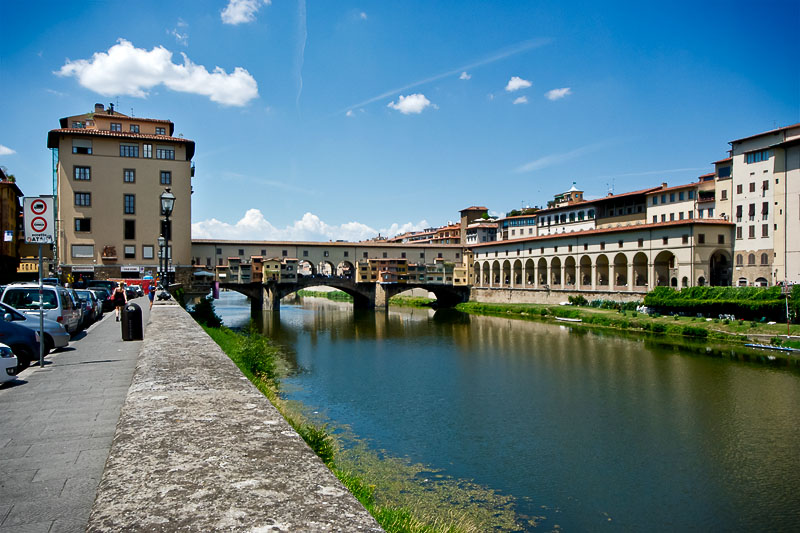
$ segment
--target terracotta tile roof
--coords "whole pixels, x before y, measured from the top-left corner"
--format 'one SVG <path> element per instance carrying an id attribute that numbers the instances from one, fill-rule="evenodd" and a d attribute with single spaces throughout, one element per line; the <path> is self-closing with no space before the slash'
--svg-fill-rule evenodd
<path id="1" fill-rule="evenodd" d="M 732 161 L 732 157 L 727 157 L 729 158 L 722 159 L 711 163 L 714 164 L 718 164 Z"/>
<path id="2" fill-rule="evenodd" d="M 688 220 L 682 220 L 652 224 L 643 224 L 609 228 L 605 228 L 548 235 L 543 235 L 500 241 L 496 241 L 471 245 L 470 248 L 494 246 L 502 246 L 507 244 L 516 243 L 534 242 L 551 239 L 565 239 L 581 237 L 589 235 L 595 235 L 611 233 L 658 229 L 658 228 L 694 224 L 735 226 L 735 223 L 719 219 L 690 219 Z"/>
<path id="3" fill-rule="evenodd" d="M 716 173 L 713 172 L 709 173 L 699 176 L 699 178 L 710 177 L 716 175 L 714 174 Z"/>
<path id="4" fill-rule="evenodd" d="M 751 139 L 770 134 L 776 134 L 782 131 L 794 128 L 800 127 L 800 122 L 795 124 L 786 126 L 760 133 L 737 139 L 730 141 L 729 144 L 731 144 Z"/>
<path id="5" fill-rule="evenodd" d="M 639 190 L 607 196 L 595 199 L 587 199 L 565 205 L 560 207 L 556 207 L 540 209 L 537 213 L 547 213 L 560 210 L 573 208 L 574 206 L 578 206 L 595 204 L 606 201 L 614 200 L 631 196 L 644 194 L 661 189 L 661 186 Z"/>
<path id="6" fill-rule="evenodd" d="M 284 246 L 288 247 L 299 246 L 319 246 L 342 247 L 381 247 L 392 248 L 415 247 L 423 248 L 427 247 L 431 247 L 429 243 L 418 243 L 414 242 L 404 243 L 370 242 L 325 242 L 303 241 L 267 241 L 245 240 L 205 239 L 191 239 L 193 244 L 246 245 L 273 246 Z M 434 247 L 441 248 L 461 248 L 460 244 L 438 244 Z"/>
<path id="7" fill-rule="evenodd" d="M 480 206 L 470 206 L 470 207 L 463 209 L 460 212 L 472 210 L 487 210 L 488 212 L 488 208 Z"/>
<path id="8" fill-rule="evenodd" d="M 156 140 L 171 142 L 181 142 L 194 143 L 194 141 L 185 138 L 162 135 L 148 134 L 128 132 L 120 132 L 105 130 L 101 130 L 81 128 L 62 128 L 58 129 L 50 130 L 50 134 L 66 134 L 96 136 L 135 139 Z"/>
<path id="9" fill-rule="evenodd" d="M 647 194 L 657 194 L 662 192 L 678 190 L 679 189 L 684 189 L 696 187 L 698 184 L 698 182 L 691 182 L 693 183 L 679 185 L 665 188 L 658 188 Z"/>

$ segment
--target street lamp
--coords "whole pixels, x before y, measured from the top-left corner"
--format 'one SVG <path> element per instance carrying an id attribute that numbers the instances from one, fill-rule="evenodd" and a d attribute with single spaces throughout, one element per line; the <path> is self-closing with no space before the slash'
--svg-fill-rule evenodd
<path id="1" fill-rule="evenodd" d="M 164 251 L 166 254 L 164 257 L 164 267 L 165 275 L 163 279 L 167 281 L 167 286 L 169 286 L 169 281 L 168 262 L 172 255 L 169 252 L 169 241 L 171 230 L 169 222 L 169 218 L 173 211 L 175 200 L 175 196 L 170 192 L 170 188 L 166 188 L 164 192 L 160 195 L 161 211 L 161 215 L 165 217 L 164 225 L 162 227 L 162 237 L 165 239 L 164 244 Z"/>

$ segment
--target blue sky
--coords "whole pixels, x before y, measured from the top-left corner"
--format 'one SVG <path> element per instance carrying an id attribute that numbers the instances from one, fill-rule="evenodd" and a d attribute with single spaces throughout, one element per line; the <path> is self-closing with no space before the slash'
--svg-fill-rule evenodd
<path id="1" fill-rule="evenodd" d="M 397 2 L 202 0 L 187 2 L 0 2 L 0 18 L 6 22 L 0 41 L 0 105 L 6 118 L 0 128 L 0 163 L 14 173 L 25 195 L 49 194 L 53 178 L 45 132 L 58 126 L 58 118 L 91 110 L 94 103 L 116 103 L 122 113 L 173 120 L 177 132 L 197 142 L 192 215 L 194 237 L 269 239 L 360 239 L 457 220 L 459 209 L 480 204 L 499 214 L 524 205 L 541 205 L 576 182 L 591 198 L 667 182 L 675 186 L 712 170 L 711 162 L 725 157 L 730 140 L 800 121 L 799 2 L 677 2 L 669 3 L 413 1 Z"/>

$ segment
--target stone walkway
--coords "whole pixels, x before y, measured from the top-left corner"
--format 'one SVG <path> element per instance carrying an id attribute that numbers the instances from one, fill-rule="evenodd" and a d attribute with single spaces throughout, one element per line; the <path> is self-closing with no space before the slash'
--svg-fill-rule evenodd
<path id="1" fill-rule="evenodd" d="M 81 532 L 85 531 L 120 413 L 131 383 L 142 341 L 121 341 L 120 325 L 110 312 L 71 342 L 66 350 L 48 355 L 43 368 L 33 366 L 22 372 L 16 381 L 0 386 L 0 533 L 23 532 Z M 142 308 L 145 325 L 149 316 L 147 299 L 140 298 L 135 301 Z"/>

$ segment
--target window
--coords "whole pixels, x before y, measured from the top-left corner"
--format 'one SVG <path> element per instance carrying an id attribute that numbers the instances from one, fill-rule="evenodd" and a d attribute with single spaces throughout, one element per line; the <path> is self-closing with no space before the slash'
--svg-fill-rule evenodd
<path id="1" fill-rule="evenodd" d="M 705 234 L 700 233 L 700 234 L 697 235 L 697 243 L 700 244 L 704 244 L 705 242 Z"/>
<path id="2" fill-rule="evenodd" d="M 683 220 L 684 218 L 684 214 L 683 212 L 679 212 L 679 220 Z"/>
<path id="3" fill-rule="evenodd" d="M 437 254 L 438 259 L 439 258 L 442 258 L 443 256 L 441 252 Z"/>
<path id="4" fill-rule="evenodd" d="M 658 197 L 656 196 L 655 195 L 652 199 L 652 205 L 657 205 L 658 203 Z"/>
<path id="5" fill-rule="evenodd" d="M 731 169 L 730 165 L 725 167 L 721 167 L 719 168 L 717 173 L 719 178 L 725 178 L 730 177 L 731 173 Z"/>
<path id="6" fill-rule="evenodd" d="M 689 219 L 693 219 L 693 210 L 689 210 L 687 213 L 687 218 Z"/>
<path id="7" fill-rule="evenodd" d="M 743 192 L 743 188 L 742 184 L 738 184 L 737 187 L 736 193 L 738 194 L 742 194 Z"/>
<path id="8" fill-rule="evenodd" d="M 663 204 L 667 203 L 667 196 L 666 194 L 662 194 L 661 197 L 661 203 Z"/>
<path id="9" fill-rule="evenodd" d="M 769 224 L 762 224 L 762 237 L 768 237 L 769 235 Z"/>
<path id="10" fill-rule="evenodd" d="M 761 260 L 761 265 L 768 265 L 769 263 L 768 258 L 768 254 L 764 253 L 762 253 L 760 258 Z"/>
<path id="11" fill-rule="evenodd" d="M 693 200 L 695 196 L 695 191 L 688 191 L 688 199 Z"/>
<path id="12" fill-rule="evenodd" d="M 755 211 L 756 213 L 755 203 L 750 203 L 749 206 L 748 212 L 749 220 L 752 221 L 755 219 Z"/>
<path id="13" fill-rule="evenodd" d="M 653 215 L 653 221 L 652 219 L 653 224 L 656 224 L 658 222 L 658 218 L 657 215 Z"/>
<path id="14" fill-rule="evenodd" d="M 142 145 L 143 151 L 142 157 L 147 158 L 152 158 L 152 144 L 144 144 Z"/>
<path id="15" fill-rule="evenodd" d="M 718 244 L 725 244 L 725 237 L 723 234 L 719 234 L 718 237 Z"/>
<path id="16" fill-rule="evenodd" d="M 750 225 L 748 228 L 748 236 L 750 239 L 754 239 L 755 237 L 755 227 L 754 225 Z"/>
<path id="17" fill-rule="evenodd" d="M 738 266 L 742 266 L 743 264 L 743 255 L 741 254 L 737 254 L 736 259 L 736 265 Z"/>
<path id="18" fill-rule="evenodd" d="M 748 257 L 748 265 L 755 265 L 756 263 L 756 261 L 755 254 L 749 254 Z"/>
<path id="19" fill-rule="evenodd" d="M 675 219 L 675 215 L 674 213 L 670 213 L 670 221 L 674 221 Z"/>
<path id="20" fill-rule="evenodd" d="M 303 253 L 303 257 L 308 257 L 308 250 L 304 250 Z"/>
<path id="21" fill-rule="evenodd" d="M 723 189 L 721 192 L 721 200 L 727 200 L 727 189 Z"/>
<path id="22" fill-rule="evenodd" d="M 708 218 L 713 218 L 714 214 L 714 208 L 710 208 L 707 210 Z"/>
<path id="23" fill-rule="evenodd" d="M 619 248 L 623 248 L 623 240 L 619 240 L 618 242 L 618 246 Z"/>
<path id="24" fill-rule="evenodd" d="M 363 252 L 363 258 L 366 259 L 368 258 L 368 252 Z"/>
<path id="25" fill-rule="evenodd" d="M 135 220 L 126 219 L 124 222 L 124 240 L 135 240 Z"/>
<path id="26" fill-rule="evenodd" d="M 124 258 L 128 259 L 135 258 L 135 249 L 136 249 L 135 245 L 125 245 L 124 248 Z"/>
<path id="27" fill-rule="evenodd" d="M 383 252 L 382 255 L 383 258 L 387 258 L 387 252 Z"/>
<path id="28" fill-rule="evenodd" d="M 573 251 L 573 247 L 572 245 L 568 245 L 568 252 L 572 252 Z M 458 254 L 456 254 L 457 256 L 458 258 Z"/>
<path id="29" fill-rule="evenodd" d="M 91 179 L 91 174 L 90 167 L 85 167 L 77 166 L 73 168 L 73 176 L 75 180 L 79 180 L 88 181 Z"/>
<path id="30" fill-rule="evenodd" d="M 343 254 L 344 257 L 349 257 L 349 253 L 348 251 L 344 251 Z"/>
<path id="31" fill-rule="evenodd" d="M 117 132 L 122 132 L 121 123 L 111 123 L 110 126 L 110 131 Z"/>
<path id="32" fill-rule="evenodd" d="M 329 257 L 329 251 L 325 250 L 324 252 L 323 250 L 323 256 L 325 257 Z"/>
<path id="33" fill-rule="evenodd" d="M 130 127 L 130 132 L 137 133 L 139 133 L 140 132 L 139 125 L 133 124 L 131 124 Z"/>
<path id="34" fill-rule="evenodd" d="M 166 131 L 164 127 L 156 127 L 155 129 L 156 135 L 165 135 L 166 133 Z"/>
<path id="35" fill-rule="evenodd" d="M 420 259 L 424 259 L 425 257 L 425 256 L 424 252 L 421 252 L 420 255 Z"/>
<path id="36" fill-rule="evenodd" d="M 73 244 L 71 247 L 71 257 L 76 258 L 94 258 L 94 245 L 83 245 Z"/>
<path id="37" fill-rule="evenodd" d="M 218 258 L 218 265 L 221 266 L 223 265 L 223 260 L 222 258 Z"/>
<path id="38" fill-rule="evenodd" d="M 402 252 L 401 254 L 401 258 L 406 258 L 406 252 Z"/>
<path id="39" fill-rule="evenodd" d="M 288 255 L 288 251 L 286 250 L 282 250 L 282 257 L 287 257 Z"/>
<path id="40" fill-rule="evenodd" d="M 668 243 L 668 237 L 663 237 L 662 240 L 663 245 L 667 245 Z"/>
<path id="41" fill-rule="evenodd" d="M 741 226 L 737 226 L 736 231 L 736 239 L 742 239 L 743 237 L 742 233 L 742 228 Z"/>
<path id="42" fill-rule="evenodd" d="M 584 243 L 583 247 L 585 252 L 587 249 L 588 251 L 588 243 Z"/>
<path id="43" fill-rule="evenodd" d="M 74 218 L 75 226 L 75 232 L 91 232 L 91 218 Z"/>
<path id="44" fill-rule="evenodd" d="M 680 191 L 679 194 L 679 201 L 684 201 L 685 197 L 685 193 L 682 191 Z"/>
<path id="45" fill-rule="evenodd" d="M 671 203 L 675 201 L 675 195 L 674 193 L 670 193 L 670 200 L 669 200 Z"/>
<path id="46" fill-rule="evenodd" d="M 751 182 L 749 185 L 749 192 L 755 192 L 755 182 Z"/>
<path id="47" fill-rule="evenodd" d="M 120 143 L 120 157 L 128 157 L 137 158 L 138 156 L 139 147 L 138 144 L 126 143 Z"/>
<path id="48" fill-rule="evenodd" d="M 238 254 L 239 256 L 243 256 L 244 254 L 244 249 L 238 249 Z M 306 256 L 308 255 L 306 251 L 304 254 Z"/>
<path id="49" fill-rule="evenodd" d="M 600 244 L 600 248 L 601 250 L 605 250 L 605 242 L 601 242 Z"/>
<path id="50" fill-rule="evenodd" d="M 737 205 L 736 208 L 736 222 L 740 222 L 742 221 L 743 211 L 743 206 L 741 205 Z"/>
<path id="51" fill-rule="evenodd" d="M 154 257 L 154 246 L 152 245 L 143 245 L 142 248 L 142 255 L 143 259 L 153 259 Z"/>
<path id="52" fill-rule="evenodd" d="M 752 152 L 745 154 L 746 163 L 749 164 L 760 162 L 768 160 L 771 154 L 771 150 L 761 150 L 759 151 Z"/>
<path id="53" fill-rule="evenodd" d="M 689 238 L 688 234 L 683 234 L 682 237 L 682 244 L 688 244 Z"/>
<path id="54" fill-rule="evenodd" d="M 91 206 L 91 193 L 87 193 L 75 192 L 75 206 Z"/>
<path id="55" fill-rule="evenodd" d="M 557 253 L 558 251 L 558 246 L 554 246 L 554 253 Z M 517 254 L 519 255 L 519 250 L 517 250 Z"/>
<path id="56" fill-rule="evenodd" d="M 135 181 L 135 169 L 124 169 L 123 172 L 123 179 L 124 183 L 134 183 Z"/>
<path id="57" fill-rule="evenodd" d="M 77 121 L 73 121 L 71 127 L 74 129 L 81 129 L 85 128 L 85 124 L 82 122 Z"/>
<path id="58" fill-rule="evenodd" d="M 175 160 L 175 152 L 173 147 L 167 146 L 156 146 L 156 158 L 158 159 Z"/>
<path id="59" fill-rule="evenodd" d="M 661 214 L 661 222 L 666 222 L 666 216 L 665 214 Z"/>
<path id="60" fill-rule="evenodd" d="M 769 206 L 769 202 L 763 202 L 762 205 L 762 219 L 764 220 L 768 220 Z"/>
<path id="61" fill-rule="evenodd" d="M 163 185 L 171 185 L 171 171 L 160 171 L 160 184 Z"/>
<path id="62" fill-rule="evenodd" d="M 698 217 L 702 219 L 704 214 L 703 209 L 698 209 Z"/>
<path id="63" fill-rule="evenodd" d="M 644 240 L 643 238 L 639 238 L 637 242 L 638 247 L 641 248 L 644 246 Z"/>
<path id="64" fill-rule="evenodd" d="M 135 194 L 124 194 L 124 214 L 135 214 Z"/>
<path id="65" fill-rule="evenodd" d="M 79 154 L 92 155 L 92 141 L 83 139 L 73 139 L 72 144 L 72 154 Z"/>

